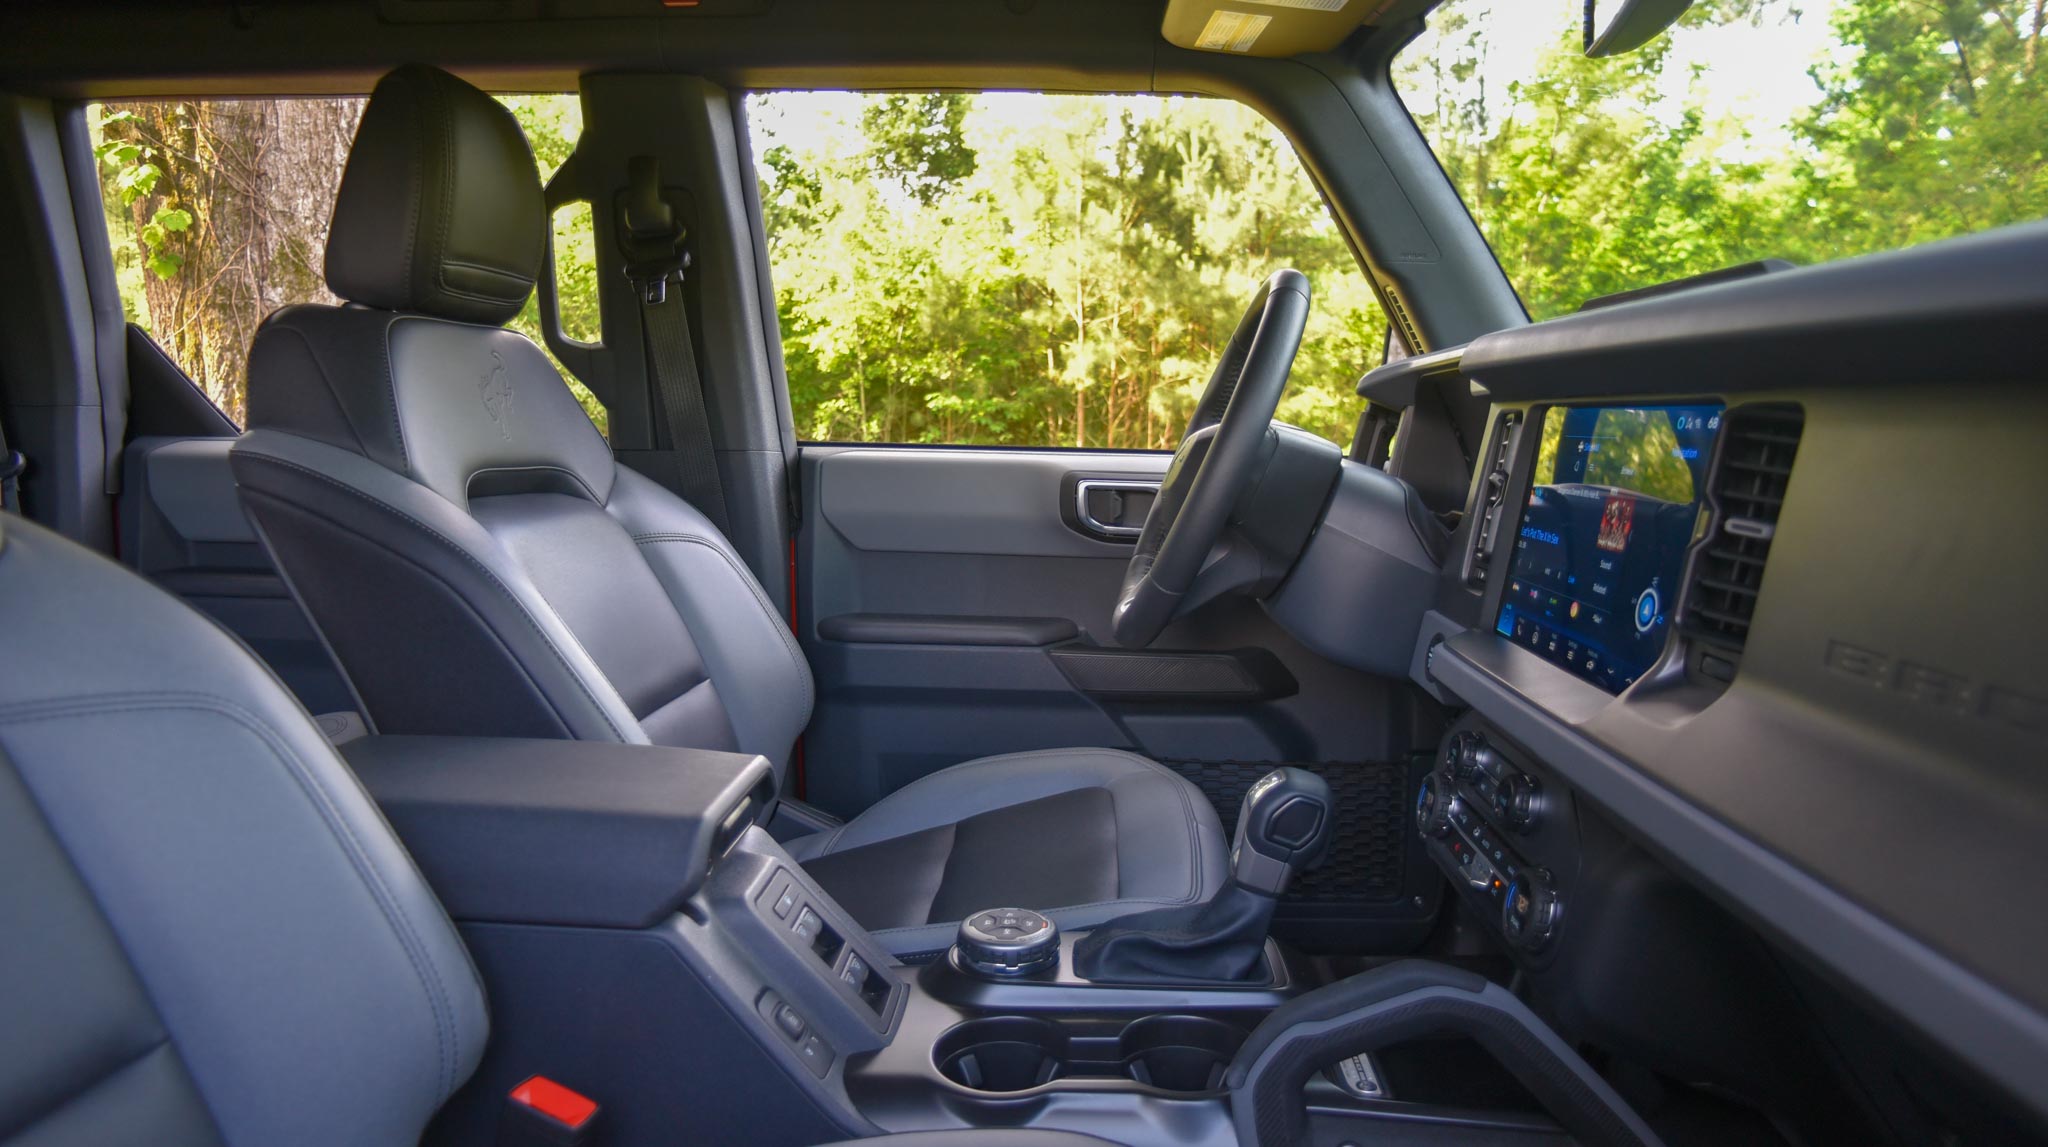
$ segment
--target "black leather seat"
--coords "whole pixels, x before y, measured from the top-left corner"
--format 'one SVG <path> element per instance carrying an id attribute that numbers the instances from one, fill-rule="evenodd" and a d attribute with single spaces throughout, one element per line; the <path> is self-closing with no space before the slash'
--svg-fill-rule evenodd
<path id="1" fill-rule="evenodd" d="M 0 912 L 0 1141 L 15 1147 L 219 1147 L 225 1143 L 327 1147 L 394 1147 L 417 1142 L 433 1113 L 475 1070 L 489 1034 L 483 987 L 453 926 L 375 807 L 304 711 L 261 664 L 206 618 L 117 565 L 9 514 L 0 517 Z M 1082 1147 L 1102 1141 L 1062 1133 L 991 1130 L 867 1139 L 903 1147 Z M 674 1142 L 695 1142 L 691 1127 L 677 1127 Z"/>
<path id="2" fill-rule="evenodd" d="M 353 305 L 288 307 L 268 319 L 251 348 L 248 433 L 234 448 L 233 467 L 249 517 L 381 732 L 584 738 L 760 752 L 781 770 L 812 709 L 812 682 L 800 649 L 745 564 L 704 516 L 657 484 L 618 464 L 547 359 L 526 338 L 501 329 L 527 298 L 541 264 L 546 219 L 533 160 L 515 120 L 494 100 L 441 71 L 408 66 L 384 78 L 368 103 L 341 187 L 327 248 L 327 283 Z M 983 759 L 937 773 L 891 795 L 842 828 L 789 843 L 806 868 L 899 955 L 938 950 L 967 911 L 1006 903 L 1041 908 L 1072 928 L 1139 910 L 1206 900 L 1226 879 L 1225 841 L 1214 812 L 1191 783 L 1129 752 L 1077 749 Z"/>

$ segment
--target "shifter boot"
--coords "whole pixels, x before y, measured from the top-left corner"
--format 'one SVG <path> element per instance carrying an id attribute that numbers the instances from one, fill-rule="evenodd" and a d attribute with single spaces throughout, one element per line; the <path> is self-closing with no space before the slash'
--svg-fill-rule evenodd
<path id="1" fill-rule="evenodd" d="M 1072 958 L 1075 974 L 1098 983 L 1264 982 L 1266 975 L 1263 958 L 1268 929 L 1278 900 L 1232 881 L 1210 901 L 1199 905 L 1157 909 L 1122 917 L 1093 929 L 1076 944 Z"/>

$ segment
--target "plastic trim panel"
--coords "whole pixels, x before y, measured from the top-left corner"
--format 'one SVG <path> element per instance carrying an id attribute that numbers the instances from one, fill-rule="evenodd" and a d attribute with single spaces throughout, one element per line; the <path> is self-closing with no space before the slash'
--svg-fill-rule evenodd
<path id="1" fill-rule="evenodd" d="M 2048 1114 L 2048 1019 L 1687 801 L 1553 715 L 1487 664 L 1495 650 L 1535 662 L 1488 633 L 1472 631 L 1443 642 L 1430 660 L 1432 675 L 1578 790 L 1633 828 L 1639 839 L 1731 901 L 1774 933 L 1852 982 L 2016 1096 L 2036 1114 Z M 1605 703 L 1605 696 L 1555 670 L 1556 677 Z"/>

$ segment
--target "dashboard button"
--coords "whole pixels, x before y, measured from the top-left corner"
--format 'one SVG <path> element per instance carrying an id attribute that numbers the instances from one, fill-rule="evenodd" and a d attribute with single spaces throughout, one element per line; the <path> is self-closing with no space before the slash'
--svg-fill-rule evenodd
<path id="1" fill-rule="evenodd" d="M 791 928 L 800 940 L 807 942 L 815 940 L 822 930 L 823 923 L 821 917 L 806 905 Z"/>
<path id="2" fill-rule="evenodd" d="M 1639 633 L 1648 631 L 1659 620 L 1661 600 L 1655 587 L 1649 587 L 1638 597 L 1634 611 L 1635 627 Z"/>
<path id="3" fill-rule="evenodd" d="M 829 1072 L 834 1058 L 833 1050 L 819 1037 L 813 1034 L 798 1047 L 798 1056 L 816 1077 L 823 1079 Z"/>
<path id="4" fill-rule="evenodd" d="M 807 1032 L 807 1023 L 787 1002 L 776 1004 L 773 1017 L 776 1025 L 786 1037 L 793 1041 L 801 1040 Z"/>

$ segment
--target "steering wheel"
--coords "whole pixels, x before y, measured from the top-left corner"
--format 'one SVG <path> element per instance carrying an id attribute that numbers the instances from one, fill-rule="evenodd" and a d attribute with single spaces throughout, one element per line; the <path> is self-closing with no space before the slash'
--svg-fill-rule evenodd
<path id="1" fill-rule="evenodd" d="M 1263 446 L 1303 336 L 1311 298 L 1308 278 L 1293 269 L 1277 270 L 1260 288 L 1239 323 L 1208 382 L 1145 521 L 1124 578 L 1112 620 L 1116 641 L 1128 648 L 1146 647 L 1181 612 L 1182 604 L 1224 530 L 1232 511 L 1259 469 Z"/>

